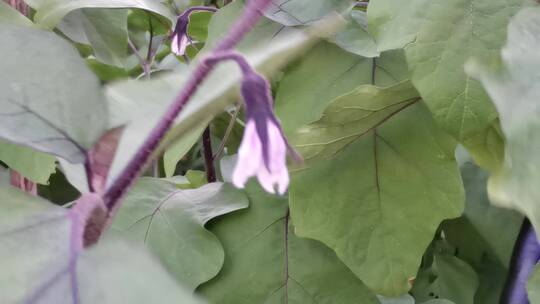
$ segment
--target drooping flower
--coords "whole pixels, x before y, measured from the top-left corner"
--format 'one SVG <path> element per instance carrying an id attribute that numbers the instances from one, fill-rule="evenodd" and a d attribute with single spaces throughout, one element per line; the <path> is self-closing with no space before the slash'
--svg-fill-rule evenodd
<path id="1" fill-rule="evenodd" d="M 270 193 L 278 193 L 282 195 L 288 190 L 289 176 L 286 161 L 287 152 L 297 159 L 301 159 L 290 146 L 285 138 L 280 125 L 272 110 L 273 102 L 268 81 L 262 76 L 254 72 L 244 73 L 244 78 L 241 85 L 241 93 L 246 106 L 246 126 L 243 138 L 238 153 L 238 160 L 232 176 L 233 184 L 239 188 L 243 188 L 250 177 L 256 176 L 262 187 Z"/>
<path id="2" fill-rule="evenodd" d="M 191 13 L 198 11 L 209 11 L 214 12 L 217 10 L 213 7 L 195 6 L 187 9 L 178 17 L 177 22 L 175 28 L 170 37 L 171 41 L 171 51 L 176 54 L 180 56 L 185 55 L 187 46 L 193 43 L 193 38 L 188 34 L 188 29 Z"/>

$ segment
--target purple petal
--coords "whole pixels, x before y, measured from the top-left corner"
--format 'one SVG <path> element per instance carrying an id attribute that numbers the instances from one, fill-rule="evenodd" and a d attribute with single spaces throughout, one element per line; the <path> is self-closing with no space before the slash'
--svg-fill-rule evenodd
<path id="1" fill-rule="evenodd" d="M 232 179 L 235 186 L 239 188 L 244 188 L 245 184 L 250 177 L 254 176 L 261 166 L 264 167 L 262 160 L 262 146 L 256 130 L 254 121 L 250 120 L 246 126 L 243 139 L 238 152 L 238 160 L 234 170 Z"/>

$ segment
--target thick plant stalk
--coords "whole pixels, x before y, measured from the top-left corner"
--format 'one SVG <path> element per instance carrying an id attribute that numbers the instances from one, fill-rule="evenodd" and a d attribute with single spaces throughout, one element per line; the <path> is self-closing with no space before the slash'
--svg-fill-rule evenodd
<path id="1" fill-rule="evenodd" d="M 528 304 L 529 302 L 526 288 L 528 279 L 534 269 L 540 258 L 540 245 L 533 227 L 528 219 L 525 219 L 522 225 L 514 250 L 511 261 L 508 278 L 500 301 L 501 304 Z"/>
<path id="2" fill-rule="evenodd" d="M 216 182 L 216 174 L 214 165 L 213 160 L 212 144 L 211 139 L 210 129 L 211 128 L 207 127 L 204 132 L 202 137 L 203 149 L 203 153 L 204 157 L 207 180 L 209 183 Z"/>
<path id="3" fill-rule="evenodd" d="M 104 196 L 104 201 L 110 213 L 114 213 L 118 207 L 118 203 L 127 190 L 138 176 L 149 160 L 154 151 L 158 148 L 159 144 L 166 133 L 172 126 L 175 119 L 195 92 L 201 83 L 213 69 L 213 65 L 203 63 L 199 63 L 195 68 L 191 76 L 178 96 L 163 116 L 160 121 L 153 129 L 142 146 L 131 160 L 123 171 L 106 192 Z M 231 30 L 221 43 L 220 42 L 214 51 L 221 51 L 231 49 L 249 32 L 262 16 L 263 12 L 271 2 L 271 0 L 253 0 L 248 2 L 241 18 L 232 26 Z"/>

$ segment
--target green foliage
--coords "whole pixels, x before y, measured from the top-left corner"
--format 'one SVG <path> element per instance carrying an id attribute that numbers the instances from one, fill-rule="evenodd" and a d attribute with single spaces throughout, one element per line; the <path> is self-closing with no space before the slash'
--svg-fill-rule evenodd
<path id="1" fill-rule="evenodd" d="M 505 160 L 505 165 L 490 180 L 489 191 L 494 201 L 505 206 L 515 208 L 528 216 L 535 227 L 540 227 L 540 210 L 537 203 L 539 193 L 537 187 L 527 187 L 531 183 L 535 183 L 540 177 L 537 163 L 538 157 L 537 151 L 540 141 L 537 133 L 538 125 L 537 116 L 538 112 L 537 99 L 539 91 L 531 80 L 539 74 L 535 68 L 540 62 L 540 57 L 533 51 L 540 43 L 537 35 L 540 31 L 540 11 L 537 7 L 524 10 L 514 18 L 509 27 L 508 42 L 501 52 L 501 58 L 493 63 L 482 68 L 479 63 L 469 66 L 470 73 L 477 76 L 482 82 L 492 98 L 500 114 L 501 125 L 507 140 Z"/>
<path id="2" fill-rule="evenodd" d="M 90 148 L 105 130 L 108 118 L 105 102 L 97 80 L 71 45 L 51 32 L 22 27 L 2 26 L 0 30 L 0 38 L 3 42 L 0 47 L 0 53 L 11 60 L 2 60 L 0 82 L 0 117 L 0 138 L 60 156 L 72 162 L 83 162 L 85 150 Z M 79 83 L 76 90 L 72 90 L 72 79 L 77 79 Z"/>
<path id="3" fill-rule="evenodd" d="M 0 141 L 0 160 L 1 160 L 12 169 L 17 171 L 31 181 L 42 184 L 47 184 L 51 174 L 55 172 L 56 166 L 56 160 L 54 156 L 39 152 L 29 148 L 12 144 L 8 142 Z"/>
<path id="4" fill-rule="evenodd" d="M 294 174 L 291 187 L 291 214 L 299 236 L 314 238 L 323 242 L 336 251 L 337 255 L 371 288 L 381 295 L 398 296 L 408 291 L 415 276 L 423 253 L 442 219 L 460 216 L 463 206 L 463 196 L 461 182 L 453 154 L 454 142 L 436 127 L 425 106 L 417 102 L 389 115 L 384 121 L 369 128 L 362 137 L 348 145 L 331 159 L 321 161 L 307 169 Z"/>
<path id="5" fill-rule="evenodd" d="M 408 2 L 405 7 L 394 0 L 378 0 L 370 4 L 368 15 L 370 28 L 376 39 L 380 51 L 399 48 L 405 49 L 408 64 L 412 72 L 412 81 L 419 91 L 422 97 L 432 112 L 436 121 L 447 131 L 469 148 L 480 164 L 488 168 L 496 168 L 501 160 L 502 143 L 495 141 L 491 129 L 495 128 L 497 113 L 480 84 L 465 73 L 464 63 L 472 57 L 492 58 L 497 56 L 498 50 L 504 43 L 507 23 L 510 17 L 518 11 L 521 5 L 532 4 L 531 0 L 492 1 L 456 0 L 416 0 Z"/>
<path id="6" fill-rule="evenodd" d="M 200 188 L 191 190 L 181 190 L 173 183 L 157 179 L 144 178 L 140 180 L 130 193 L 118 215 L 113 228 L 125 231 L 127 235 L 149 247 L 161 260 L 170 272 L 187 288 L 194 289 L 200 284 L 207 281 L 216 275 L 222 267 L 224 256 L 224 252 L 218 239 L 203 227 L 210 219 L 248 206 L 247 200 L 243 194 L 229 185 L 218 183 L 209 184 Z"/>
<path id="7" fill-rule="evenodd" d="M 36 301 L 40 303 L 72 303 L 73 290 L 78 288 L 80 301 L 91 303 L 118 303 L 124 301 L 131 303 L 165 302 L 173 300 L 183 303 L 197 303 L 189 293 L 180 288 L 174 280 L 159 263 L 142 248 L 132 245 L 121 238 L 116 237 L 106 238 L 96 246 L 74 256 L 70 249 L 73 236 L 73 223 L 67 215 L 67 210 L 54 206 L 42 199 L 32 197 L 15 189 L 10 189 L 0 186 L 0 203 L 2 207 L 0 230 L 0 239 L 3 245 L 0 249 L 0 267 L 5 270 L 0 273 L 0 301 L 7 303 L 16 303 Z"/>
<path id="8" fill-rule="evenodd" d="M 255 131 L 263 144 L 269 137 L 269 158 L 260 164 L 254 150 L 238 159 L 234 153 L 257 146 L 253 138 L 244 138 L 246 126 L 261 118 L 276 123 L 267 106 L 266 92 L 248 83 L 234 61 L 220 62 L 207 78 L 192 75 L 239 20 L 245 21 L 246 1 L 166 0 L 36 0 L 0 2 L 0 303 L 168 303 L 257 304 L 261 303 L 416 304 L 498 304 L 509 271 L 512 252 L 524 215 L 540 230 L 540 181 L 539 136 L 540 6 L 533 0 L 370 0 L 367 9 L 355 7 L 354 0 L 273 0 L 263 16 L 235 47 L 235 51 L 268 80 L 275 113 L 290 146 L 301 154 L 304 162 L 289 163 L 289 192 L 282 196 L 267 194 L 252 180 L 242 191 L 230 184 L 238 161 L 249 160 L 237 167 L 260 166 L 257 178 L 264 181 L 280 151 L 273 134 Z M 214 4 L 217 12 L 193 12 L 186 29 L 191 40 L 183 57 L 170 52 L 178 15 L 191 6 Z M 195 91 L 162 139 L 151 135 L 186 87 Z M 527 285 L 530 303 L 540 303 L 540 269 L 534 270 Z M 201 133 L 209 127 L 211 151 L 201 149 Z M 209 179 L 207 172 L 216 165 L 217 183 Z M 120 205 L 108 205 L 116 195 L 123 195 Z M 119 180 L 134 187 L 112 188 Z M 9 177 L 21 175 L 23 184 Z M 106 137 L 113 129 L 119 136 Z"/>
<path id="9" fill-rule="evenodd" d="M 347 303 L 376 304 L 377 300 L 362 283 L 336 256 L 330 249 L 316 241 L 300 238 L 295 235 L 295 228 L 290 220 L 286 199 L 266 194 L 260 187 L 250 184 L 246 191 L 250 201 L 250 208 L 236 213 L 212 223 L 210 228 L 221 240 L 227 254 L 223 268 L 219 275 L 214 279 L 202 286 L 200 293 L 212 303 L 230 304 L 235 303 Z"/>

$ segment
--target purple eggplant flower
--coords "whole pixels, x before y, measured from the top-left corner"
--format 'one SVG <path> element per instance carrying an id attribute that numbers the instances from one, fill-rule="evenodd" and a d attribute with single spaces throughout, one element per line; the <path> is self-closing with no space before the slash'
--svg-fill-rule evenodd
<path id="1" fill-rule="evenodd" d="M 214 12 L 217 10 L 213 7 L 195 6 L 187 9 L 178 17 L 176 25 L 174 30 L 170 37 L 171 41 L 171 51 L 177 55 L 181 56 L 185 55 L 187 46 L 193 43 L 193 38 L 188 34 L 188 29 L 191 13 L 198 11 L 207 11 Z"/>
<path id="2" fill-rule="evenodd" d="M 233 184 L 239 188 L 243 188 L 250 177 L 256 176 L 262 187 L 270 193 L 278 193 L 282 195 L 288 190 L 289 176 L 286 161 L 287 151 L 298 160 L 298 154 L 291 148 L 283 134 L 281 127 L 272 110 L 273 102 L 269 84 L 265 78 L 253 71 L 245 74 L 241 86 L 241 93 L 246 106 L 246 126 L 243 138 L 238 153 L 238 161 L 233 173 Z"/>

